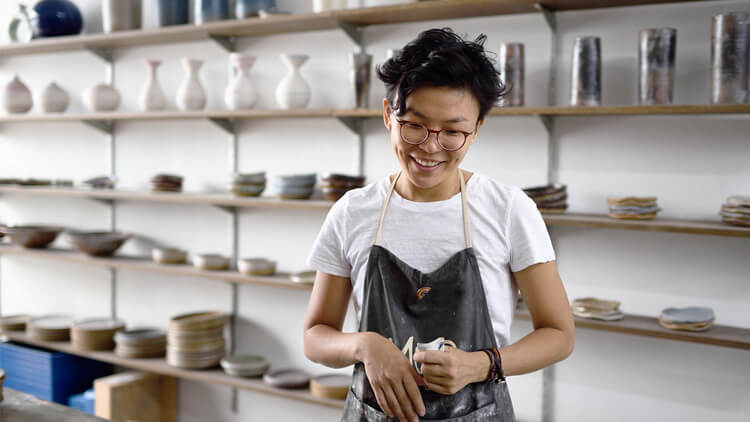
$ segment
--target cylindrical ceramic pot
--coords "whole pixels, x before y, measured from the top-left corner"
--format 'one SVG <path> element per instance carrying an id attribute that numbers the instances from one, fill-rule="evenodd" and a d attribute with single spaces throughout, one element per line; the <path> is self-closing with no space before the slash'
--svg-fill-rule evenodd
<path id="1" fill-rule="evenodd" d="M 80 11 L 73 2 L 66 0 L 42 0 L 35 4 L 33 8 L 37 15 L 36 23 L 37 25 L 37 32 L 40 37 L 49 37 L 79 34 L 83 27 L 83 19 Z"/>
<path id="2" fill-rule="evenodd" d="M 105 33 L 110 33 L 116 31 L 137 29 L 141 29 L 142 0 L 102 0 L 102 19 L 103 29 Z"/>
<path id="3" fill-rule="evenodd" d="M 152 0 L 152 12 L 155 16 L 155 20 L 160 27 L 185 24 L 189 23 L 189 0 Z"/>
<path id="4" fill-rule="evenodd" d="M 671 104 L 673 100 L 673 94 L 676 50 L 676 28 L 658 28 L 656 29 L 644 29 L 640 31 L 639 36 L 638 95 L 640 104 L 648 105 L 659 104 Z"/>
<path id="5" fill-rule="evenodd" d="M 187 110 L 201 110 L 205 108 L 206 104 L 206 94 L 199 78 L 199 73 L 203 60 L 183 58 L 182 61 L 186 74 L 181 84 L 178 89 L 176 102 L 179 109 L 184 111 Z"/>
<path id="6" fill-rule="evenodd" d="M 363 53 L 352 53 L 350 57 L 350 63 L 351 67 L 350 79 L 353 85 L 354 103 L 354 108 L 366 108 L 368 105 L 368 96 L 371 77 L 372 55 Z"/>
<path id="7" fill-rule="evenodd" d="M 576 38 L 573 50 L 570 92 L 570 104 L 574 106 L 597 106 L 601 104 L 601 43 L 599 37 L 579 37 Z"/>
<path id="8" fill-rule="evenodd" d="M 229 19 L 230 13 L 229 0 L 194 0 L 194 24 L 200 24 L 209 22 Z"/>
<path id="9" fill-rule="evenodd" d="M 15 114 L 26 113 L 33 107 L 33 101 L 31 93 L 29 89 L 20 79 L 17 75 L 10 81 L 6 85 L 3 92 L 3 104 L 7 113 Z"/>
<path id="10" fill-rule="evenodd" d="M 304 63 L 308 60 L 309 56 L 304 54 L 282 54 L 281 58 L 288 67 L 289 72 L 282 80 L 277 87 L 276 92 L 276 98 L 279 105 L 282 109 L 305 108 L 309 102 L 310 98 L 310 87 L 300 74 L 299 70 Z"/>
<path id="11" fill-rule="evenodd" d="M 118 91 L 110 85 L 100 83 L 88 89 L 84 92 L 82 100 L 84 104 L 89 110 L 97 112 L 102 111 L 113 111 L 119 107 L 121 97 Z"/>
<path id="12" fill-rule="evenodd" d="M 507 90 L 507 94 L 500 99 L 499 106 L 524 106 L 524 45 L 521 43 L 501 43 L 498 58 L 498 64 L 501 80 Z"/>
<path id="13" fill-rule="evenodd" d="M 261 10 L 270 12 L 276 10 L 276 0 L 236 0 L 235 9 L 235 18 L 240 19 L 257 16 Z"/>
<path id="14" fill-rule="evenodd" d="M 234 77 L 230 81 L 226 89 L 224 98 L 227 108 L 231 110 L 250 109 L 254 106 L 257 100 L 257 95 L 254 87 L 249 75 L 250 69 L 255 61 L 255 57 L 237 53 L 231 53 L 230 58 L 234 71 Z"/>
<path id="15" fill-rule="evenodd" d="M 711 59 L 711 104 L 731 104 L 744 103 L 748 101 L 748 50 L 750 38 L 750 14 L 746 12 L 733 12 L 714 16 L 712 22 Z"/>
<path id="16" fill-rule="evenodd" d="M 157 71 L 162 62 L 159 60 L 150 60 L 146 60 L 147 70 L 147 81 L 141 93 L 139 100 L 140 106 L 143 111 L 153 111 L 164 110 L 166 106 L 166 99 L 158 79 Z"/>
<path id="17" fill-rule="evenodd" d="M 54 82 L 53 82 L 46 86 L 41 95 L 41 108 L 44 113 L 63 113 L 67 108 L 70 101 L 70 96 L 66 91 Z"/>

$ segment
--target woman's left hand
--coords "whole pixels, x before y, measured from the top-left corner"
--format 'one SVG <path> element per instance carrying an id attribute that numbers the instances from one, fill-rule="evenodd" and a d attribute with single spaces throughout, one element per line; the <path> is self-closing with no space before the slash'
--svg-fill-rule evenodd
<path id="1" fill-rule="evenodd" d="M 470 383 L 483 381 L 488 376 L 490 361 L 485 352 L 467 352 L 446 345 L 443 352 L 431 350 L 417 352 L 414 356 L 414 360 L 422 365 L 421 369 L 426 387 L 433 391 L 446 395 L 453 395 Z"/>

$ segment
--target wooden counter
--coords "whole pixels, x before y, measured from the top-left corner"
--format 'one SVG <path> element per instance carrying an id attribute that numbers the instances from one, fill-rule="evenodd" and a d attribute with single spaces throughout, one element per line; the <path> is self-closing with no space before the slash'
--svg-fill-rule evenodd
<path id="1" fill-rule="evenodd" d="M 5 422 L 26 422 L 30 421 L 39 422 L 105 422 L 105 420 L 56 403 L 48 402 L 37 398 L 31 395 L 7 388 L 3 388 L 4 401 L 0 403 L 0 421 Z"/>

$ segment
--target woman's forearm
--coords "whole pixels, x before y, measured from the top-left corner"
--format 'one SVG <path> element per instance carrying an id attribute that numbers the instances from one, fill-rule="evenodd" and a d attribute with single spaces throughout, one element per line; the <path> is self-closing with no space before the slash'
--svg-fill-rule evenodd
<path id="1" fill-rule="evenodd" d="M 519 375 L 535 371 L 565 359 L 572 353 L 574 342 L 574 335 L 555 328 L 542 327 L 535 330 L 514 344 L 500 349 L 503 371 L 506 376 Z"/>
<path id="2" fill-rule="evenodd" d="M 339 368 L 348 366 L 362 361 L 362 351 L 365 338 L 369 333 L 344 333 L 329 326 L 324 324 L 319 324 L 306 329 L 304 337 L 304 344 L 305 354 L 308 359 L 332 368 Z"/>

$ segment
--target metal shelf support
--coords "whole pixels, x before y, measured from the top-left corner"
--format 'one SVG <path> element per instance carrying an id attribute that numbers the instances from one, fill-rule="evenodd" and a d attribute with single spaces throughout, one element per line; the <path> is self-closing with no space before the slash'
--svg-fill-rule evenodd
<path id="1" fill-rule="evenodd" d="M 231 119 L 213 118 L 208 119 L 218 127 L 227 133 L 233 135 L 235 134 L 235 128 L 233 123 Z"/>
<path id="2" fill-rule="evenodd" d="M 236 46 L 237 42 L 236 37 L 226 36 L 221 35 L 209 34 L 209 38 L 226 51 L 231 53 L 236 51 Z"/>
<path id="3" fill-rule="evenodd" d="M 114 132 L 114 122 L 111 120 L 81 120 L 81 122 L 105 134 L 110 135 Z"/>
<path id="4" fill-rule="evenodd" d="M 365 138 L 364 133 L 364 118 L 358 117 L 337 117 L 338 120 L 354 133 L 357 137 L 357 143 L 355 149 L 355 161 L 357 164 L 357 171 L 359 175 L 364 175 L 365 154 L 364 149 Z"/>
<path id="5" fill-rule="evenodd" d="M 337 23 L 340 29 L 359 47 L 362 52 L 363 50 L 363 36 L 361 28 L 359 26 L 339 21 Z"/>
<path id="6" fill-rule="evenodd" d="M 113 64 L 113 48 L 105 47 L 100 47 L 86 46 L 85 49 L 108 64 Z"/>

